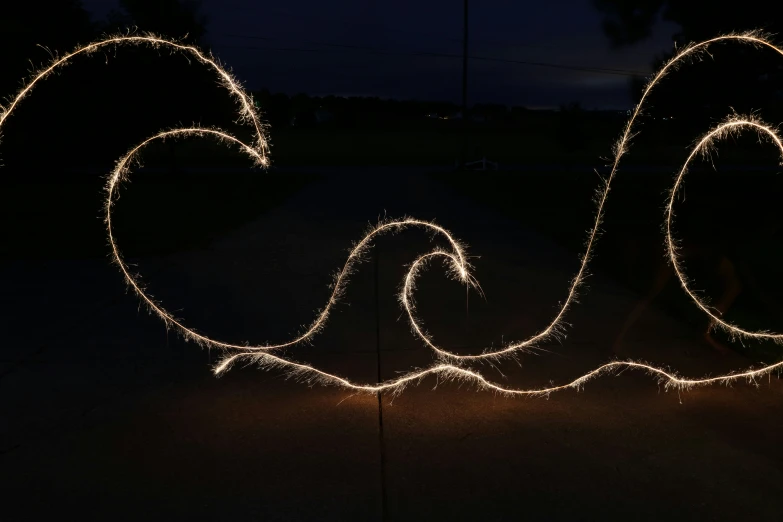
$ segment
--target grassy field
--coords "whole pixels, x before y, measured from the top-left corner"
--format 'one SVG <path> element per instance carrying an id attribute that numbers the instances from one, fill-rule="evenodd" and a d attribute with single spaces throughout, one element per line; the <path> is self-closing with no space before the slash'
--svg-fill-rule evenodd
<path id="1" fill-rule="evenodd" d="M 624 123 L 623 119 L 587 121 L 573 127 L 560 124 L 550 118 L 513 127 L 473 125 L 466 130 L 457 125 L 410 124 L 399 128 L 357 129 L 320 127 L 316 128 L 272 128 L 269 132 L 272 165 L 283 166 L 416 165 L 454 165 L 464 150 L 468 160 L 486 157 L 503 165 L 522 165 L 541 164 L 602 166 L 606 164 L 621 133 Z M 623 164 L 662 165 L 676 165 L 685 160 L 694 139 L 706 129 L 690 130 L 677 128 L 673 122 L 647 122 L 639 128 L 643 131 L 633 141 Z M 184 140 L 171 147 L 164 145 L 148 151 L 148 155 L 183 164 L 193 164 L 201 166 L 247 165 L 247 160 L 241 154 L 211 140 Z M 722 164 L 777 164 L 778 160 L 772 146 L 758 147 L 756 136 L 746 135 L 719 149 Z M 240 128 L 234 132 L 241 137 Z"/>
<path id="2" fill-rule="evenodd" d="M 446 123 L 429 121 L 409 122 L 403 125 L 378 128 L 340 128 L 327 126 L 308 128 L 271 128 L 268 133 L 272 165 L 283 166 L 429 165 L 437 166 L 452 165 L 465 154 L 467 161 L 486 157 L 503 165 L 577 165 L 598 167 L 606 164 L 623 129 L 624 119 L 586 119 L 582 121 L 561 121 L 550 114 L 531 114 L 530 120 L 513 126 L 473 124 L 466 128 L 455 122 Z M 675 165 L 684 162 L 694 140 L 709 127 L 709 122 L 706 127 L 654 120 L 640 123 L 623 165 Z M 152 164 L 207 167 L 247 167 L 248 159 L 237 150 L 210 139 L 187 139 L 179 141 L 173 140 L 145 148 L 144 155 Z M 748 133 L 721 145 L 718 156 L 722 164 L 754 164 L 775 166 L 779 161 L 776 150 L 771 145 L 759 146 L 757 137 Z M 250 140 L 247 129 L 228 127 L 229 131 L 241 139 Z"/>
<path id="3" fill-rule="evenodd" d="M 470 132 L 466 135 L 454 130 L 375 131 L 371 132 L 351 131 L 327 132 L 289 129 L 271 132 L 272 157 L 275 164 L 333 165 L 453 165 L 459 159 L 464 145 L 469 160 L 484 157 L 503 164 L 574 163 L 601 163 L 600 158 L 608 156 L 616 136 L 614 132 L 600 132 L 590 137 L 575 147 L 570 147 L 556 140 L 549 132 L 527 132 L 491 130 Z"/>
<path id="4" fill-rule="evenodd" d="M 422 122 L 395 129 L 333 129 L 325 128 L 303 129 L 291 128 L 270 130 L 273 163 L 283 165 L 454 165 L 464 149 L 468 160 L 486 157 L 503 165 L 520 165 L 541 164 L 602 166 L 612 156 L 614 144 L 620 136 L 625 123 L 624 119 L 588 119 L 562 122 L 550 114 L 531 116 L 528 122 L 510 127 L 475 124 L 466 129 L 458 125 L 431 125 Z M 678 122 L 654 120 L 641 122 L 623 164 L 660 165 L 675 165 L 684 162 L 693 143 L 712 123 L 703 126 Z M 775 148 L 771 145 L 759 146 L 757 135 L 745 134 L 719 146 L 721 164 L 754 164 L 775 166 L 780 161 Z"/>

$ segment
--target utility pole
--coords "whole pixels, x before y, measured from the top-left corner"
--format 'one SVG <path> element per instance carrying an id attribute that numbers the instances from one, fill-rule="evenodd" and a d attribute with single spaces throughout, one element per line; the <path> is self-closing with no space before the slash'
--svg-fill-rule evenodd
<path id="1" fill-rule="evenodd" d="M 462 90 L 462 114 L 463 132 L 461 152 L 461 168 L 467 163 L 468 128 L 467 86 L 468 78 L 468 0 L 464 0 L 464 18 L 463 41 L 463 67 Z"/>
<path id="2" fill-rule="evenodd" d="M 462 91 L 462 102 L 463 118 L 465 118 L 467 107 L 467 91 L 468 69 L 468 0 L 464 0 L 464 20 L 463 43 L 463 68 Z"/>

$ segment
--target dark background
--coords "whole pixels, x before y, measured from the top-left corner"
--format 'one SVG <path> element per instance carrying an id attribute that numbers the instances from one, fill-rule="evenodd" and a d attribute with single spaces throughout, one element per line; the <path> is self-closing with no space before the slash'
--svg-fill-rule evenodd
<path id="1" fill-rule="evenodd" d="M 105 175 L 130 147 L 162 129 L 192 124 L 221 127 L 248 141 L 248 129 L 236 123 L 235 107 L 209 71 L 167 50 L 113 48 L 75 61 L 38 85 L 3 126 L 0 147 L 0 266 L 3 284 L 0 463 L 9 520 L 64 518 L 347 519 L 534 518 L 776 518 L 779 508 L 778 377 L 762 384 L 657 395 L 647 376 L 603 380 L 547 401 L 509 399 L 429 380 L 394 400 L 285 381 L 279 372 L 239 369 L 216 381 L 208 369 L 216 356 L 184 342 L 139 308 L 110 261 L 102 218 Z M 708 2 L 594 0 L 533 4 L 494 1 L 470 6 L 467 112 L 462 107 L 462 2 L 299 2 L 73 1 L 12 2 L 0 17 L 0 90 L 7 100 L 48 59 L 107 34 L 152 32 L 211 49 L 246 85 L 269 127 L 272 168 L 259 171 L 237 152 L 204 138 L 151 146 L 116 207 L 115 228 L 125 256 L 142 274 L 152 293 L 201 331 L 234 341 L 284 339 L 322 304 L 328 278 L 367 224 L 384 215 L 436 219 L 471 246 L 490 304 L 455 290 L 433 275 L 421 284 L 421 307 L 435 333 L 466 352 L 491 343 L 526 337 L 549 321 L 573 274 L 594 214 L 594 200 L 616 141 L 648 75 L 683 45 L 730 31 L 779 29 L 776 9 L 764 1 L 723 8 Z M 783 117 L 783 60 L 770 50 L 727 43 L 674 73 L 653 92 L 611 193 L 586 295 L 569 318 L 574 334 L 539 357 L 501 365 L 506 385 L 526 387 L 570 380 L 613 357 L 643 358 L 693 377 L 779 362 L 780 347 L 771 343 L 736 343 L 719 332 L 705 340 L 706 321 L 667 272 L 661 228 L 667 193 L 694 140 L 733 112 L 753 113 L 772 125 Z M 685 247 L 709 253 L 685 259 L 688 272 L 704 295 L 717 299 L 737 282 L 743 287 L 725 317 L 749 329 L 783 330 L 778 260 L 782 258 L 779 152 L 750 133 L 721 143 L 715 156 L 694 165 L 677 206 L 677 232 Z M 363 265 L 340 312 L 314 345 L 288 355 L 367 383 L 431 363 L 430 354 L 411 338 L 393 297 L 405 266 L 427 245 L 416 234 L 379 241 L 376 262 Z M 619 349 L 618 338 L 624 319 L 649 296 L 648 310 Z M 487 158 L 499 169 L 477 170 L 462 163 Z"/>

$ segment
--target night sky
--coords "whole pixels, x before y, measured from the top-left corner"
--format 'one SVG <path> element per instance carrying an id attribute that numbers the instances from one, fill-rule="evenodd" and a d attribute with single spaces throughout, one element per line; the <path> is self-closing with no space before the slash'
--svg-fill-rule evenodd
<path id="1" fill-rule="evenodd" d="M 252 89 L 267 88 L 274 92 L 373 96 L 455 101 L 461 100 L 461 58 L 424 56 L 420 53 L 460 55 L 462 51 L 462 1 L 454 0 L 335 0 L 328 2 L 311 0 L 202 0 L 202 12 L 209 17 L 207 44 Z M 534 3 L 511 0 L 480 0 L 470 6 L 470 55 L 479 57 L 558 64 L 577 67 L 649 72 L 653 56 L 671 48 L 676 25 L 659 23 L 650 39 L 633 47 L 612 51 L 602 31 L 600 16 L 588 0 L 556 0 Z M 612 74 L 481 60 L 470 61 L 469 102 L 514 104 L 536 108 L 553 107 L 576 100 L 589 109 L 629 108 L 628 73 Z M 99 20 L 116 4 L 115 0 L 82 0 L 86 8 Z"/>

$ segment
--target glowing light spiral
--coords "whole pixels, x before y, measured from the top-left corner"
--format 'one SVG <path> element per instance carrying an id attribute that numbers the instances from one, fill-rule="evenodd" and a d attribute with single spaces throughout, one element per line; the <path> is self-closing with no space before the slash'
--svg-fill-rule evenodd
<path id="1" fill-rule="evenodd" d="M 472 361 L 500 358 L 535 349 L 541 343 L 563 334 L 565 316 L 574 302 L 587 273 L 587 267 L 597 240 L 609 191 L 621 159 L 628 150 L 636 121 L 651 91 L 668 73 L 704 52 L 713 44 L 730 41 L 771 49 L 783 56 L 783 51 L 774 45 L 758 31 L 721 36 L 685 47 L 665 64 L 650 80 L 614 148 L 611 170 L 598 194 L 596 214 L 577 273 L 570 283 L 565 301 L 548 325 L 531 337 L 474 355 L 457 355 L 436 344 L 416 315 L 414 293 L 417 277 L 430 261 L 437 259 L 446 261 L 451 277 L 481 292 L 471 273 L 464 246 L 446 230 L 434 223 L 410 218 L 385 221 L 371 228 L 350 252 L 344 266 L 337 272 L 327 304 L 302 333 L 285 343 L 252 346 L 232 344 L 213 339 L 186 326 L 147 294 L 122 258 L 112 229 L 111 212 L 117 197 L 120 182 L 127 178 L 142 149 L 151 143 L 169 138 L 209 136 L 236 147 L 250 157 L 257 166 L 268 166 L 268 148 L 261 120 L 249 96 L 234 77 L 209 54 L 193 47 L 153 35 L 118 35 L 81 47 L 53 61 L 31 77 L 6 107 L 0 107 L 0 132 L 8 117 L 40 81 L 79 55 L 88 55 L 102 48 L 133 45 L 144 45 L 183 53 L 212 69 L 237 103 L 239 121 L 251 125 L 254 136 L 253 144 L 247 144 L 221 129 L 193 127 L 164 130 L 135 146 L 118 161 L 106 184 L 105 219 L 114 262 L 118 265 L 127 283 L 150 310 L 185 337 L 203 346 L 222 350 L 226 354 L 213 370 L 216 375 L 222 374 L 240 360 L 267 368 L 282 368 L 290 374 L 308 381 L 341 386 L 353 390 L 370 392 L 391 391 L 396 393 L 430 375 L 472 382 L 481 388 L 509 395 L 539 396 L 566 389 L 579 389 L 593 377 L 628 369 L 643 370 L 657 378 L 668 388 L 686 389 L 700 385 L 727 383 L 741 379 L 753 380 L 783 367 L 783 362 L 738 373 L 702 379 L 687 379 L 645 363 L 634 361 L 615 361 L 607 363 L 568 383 L 537 389 L 519 389 L 504 387 L 490 381 L 480 373 L 465 366 Z M 274 351 L 310 340 L 324 327 L 332 309 L 342 296 L 351 274 L 376 237 L 382 234 L 398 232 L 409 227 L 423 228 L 446 240 L 450 249 L 438 248 L 417 258 L 405 276 L 399 298 L 414 335 L 423 341 L 436 354 L 436 361 L 428 368 L 377 384 L 361 384 L 276 355 Z M 708 151 L 715 141 L 743 130 L 752 130 L 776 144 L 783 158 L 783 143 L 776 130 L 754 117 L 734 116 L 708 132 L 698 141 L 677 175 L 666 209 L 666 241 L 667 253 L 683 289 L 699 308 L 709 316 L 714 326 L 721 328 L 735 338 L 765 339 L 783 343 L 783 334 L 747 330 L 727 322 L 691 289 L 679 256 L 677 242 L 672 236 L 673 208 L 675 198 L 691 163 L 699 155 Z"/>

